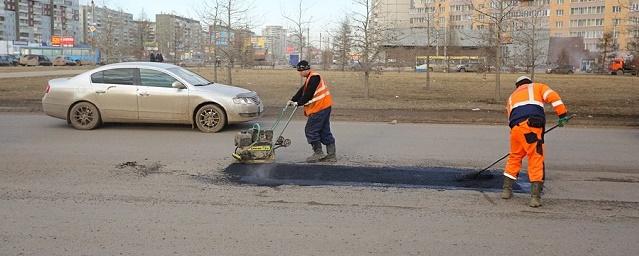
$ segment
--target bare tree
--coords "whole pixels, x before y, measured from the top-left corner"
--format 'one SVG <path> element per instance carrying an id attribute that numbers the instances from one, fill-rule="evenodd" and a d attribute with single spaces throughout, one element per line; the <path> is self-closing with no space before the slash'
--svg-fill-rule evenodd
<path id="1" fill-rule="evenodd" d="M 530 73 L 530 77 L 534 82 L 535 78 L 535 70 L 538 64 L 543 62 L 543 57 L 547 55 L 547 48 L 541 43 L 548 39 L 548 30 L 543 21 L 546 14 L 547 8 L 544 7 L 543 2 L 531 1 L 527 5 L 521 4 L 523 5 L 520 9 L 523 13 L 527 13 L 527 16 L 520 17 L 514 20 L 516 29 L 513 33 L 513 43 L 516 44 L 517 49 L 514 54 L 516 59 L 517 59 L 516 64 L 523 64 Z"/>
<path id="2" fill-rule="evenodd" d="M 304 33 L 308 31 L 308 26 L 310 25 L 311 17 L 305 17 L 306 10 L 304 6 L 303 0 L 299 0 L 298 3 L 297 13 L 293 15 L 282 13 L 282 16 L 292 24 L 292 28 L 291 31 L 296 40 L 295 45 L 297 46 L 297 50 L 299 54 L 299 59 L 302 60 L 303 58 L 303 51 L 306 44 L 306 39 L 305 41 Z"/>
<path id="3" fill-rule="evenodd" d="M 218 82 L 218 68 L 219 64 L 218 47 L 219 49 L 218 40 L 219 40 L 218 35 L 220 31 L 221 17 L 221 13 L 222 9 L 220 0 L 204 0 L 201 8 L 196 11 L 200 17 L 204 24 L 209 25 L 210 40 L 211 40 L 210 44 L 213 48 L 212 55 L 211 59 L 213 60 L 213 80 Z"/>
<path id="4" fill-rule="evenodd" d="M 106 14 L 98 25 L 98 34 L 97 47 L 103 52 L 106 57 L 106 62 L 109 63 L 118 61 L 124 57 L 124 50 L 128 48 L 125 41 L 123 41 L 124 27 L 120 17 L 118 17 L 117 13 L 123 13 L 123 10 L 114 11 L 103 7 L 102 10 Z"/>
<path id="5" fill-rule="evenodd" d="M 560 66 L 565 65 L 569 65 L 571 56 L 570 55 L 566 48 L 563 48 L 560 53 L 557 60 L 557 64 Z"/>
<path id="6" fill-rule="evenodd" d="M 223 17 L 221 25 L 226 29 L 226 43 L 225 47 L 220 47 L 219 49 L 223 54 L 227 62 L 227 83 L 232 85 L 232 71 L 236 60 L 240 54 L 240 50 L 235 42 L 234 34 L 238 31 L 250 26 L 248 24 L 247 13 L 249 12 L 251 4 L 243 0 L 221 0 L 220 9 Z"/>
<path id="7" fill-rule="evenodd" d="M 375 16 L 381 2 L 374 0 L 354 0 L 354 2 L 362 11 L 354 13 L 353 18 L 353 45 L 359 56 L 359 63 L 364 76 L 364 97 L 368 99 L 370 96 L 370 89 L 369 82 L 370 74 L 376 62 L 378 62 L 383 49 L 383 44 L 392 42 L 394 37 L 390 30 L 381 24 L 376 22 Z"/>
<path id="8" fill-rule="evenodd" d="M 496 80 L 495 89 L 495 101 L 497 102 L 501 101 L 501 92 L 500 88 L 502 57 L 502 46 L 509 32 L 512 32 L 512 14 L 517 7 L 519 1 L 511 1 L 489 0 L 478 5 L 474 5 L 473 1 L 468 0 L 467 3 L 471 5 L 472 9 L 476 12 L 475 19 L 476 23 L 487 25 L 492 34 L 485 38 L 488 42 L 490 47 L 494 49 L 495 55 Z"/>
<path id="9" fill-rule="evenodd" d="M 135 37 L 135 44 L 134 55 L 139 59 L 145 58 L 146 44 L 150 41 L 148 36 L 152 29 L 152 24 L 143 9 L 139 15 L 138 19 L 135 24 L 136 24 L 134 35 Z"/>
<path id="10" fill-rule="evenodd" d="M 614 58 L 619 47 L 615 39 L 613 34 L 610 32 L 605 32 L 603 37 L 599 39 L 597 46 L 599 50 L 600 72 L 606 72 L 608 63 L 611 58 Z"/>
<path id="11" fill-rule="evenodd" d="M 345 67 L 350 63 L 351 59 L 350 55 L 352 48 L 352 32 L 350 20 L 347 16 L 341 20 L 337 29 L 335 32 L 334 42 L 333 40 L 334 55 L 339 63 L 341 71 L 345 71 Z"/>
<path id="12" fill-rule="evenodd" d="M 620 7 L 629 10 L 629 15 L 627 21 L 627 29 L 628 37 L 627 50 L 630 56 L 630 60 L 635 69 L 636 76 L 639 76 L 639 15 L 633 14 L 639 12 L 639 3 L 631 3 L 627 1 L 618 0 Z"/>

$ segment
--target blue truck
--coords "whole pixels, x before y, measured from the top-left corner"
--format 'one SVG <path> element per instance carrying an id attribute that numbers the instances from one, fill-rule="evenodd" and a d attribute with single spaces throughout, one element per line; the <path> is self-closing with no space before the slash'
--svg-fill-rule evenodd
<path id="1" fill-rule="evenodd" d="M 298 64 L 300 60 L 299 59 L 299 55 L 297 54 L 292 54 L 290 55 L 289 56 L 289 64 L 294 67 Z"/>

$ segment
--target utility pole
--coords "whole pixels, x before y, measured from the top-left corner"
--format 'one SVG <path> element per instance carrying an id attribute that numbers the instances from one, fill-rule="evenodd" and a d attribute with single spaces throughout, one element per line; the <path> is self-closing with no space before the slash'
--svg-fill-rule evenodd
<path id="1" fill-rule="evenodd" d="M 497 47 L 496 52 L 496 79 L 495 98 L 495 102 L 499 102 L 501 98 L 500 95 L 501 64 L 502 58 L 502 52 L 501 45 L 502 41 L 501 34 L 501 25 L 502 25 L 500 21 L 496 21 L 495 24 L 497 42 L 496 43 Z M 503 1 L 499 1 L 499 17 L 504 17 L 504 10 Z"/>
<path id="2" fill-rule="evenodd" d="M 427 50 L 426 69 L 427 74 L 426 89 L 430 91 L 431 83 L 431 76 L 430 57 L 430 29 L 431 13 L 429 13 L 427 21 L 427 37 L 426 52 Z"/>
<path id="3" fill-rule="evenodd" d="M 51 36 L 54 36 L 55 22 L 55 15 L 54 0 L 50 0 L 49 3 L 51 9 L 51 13 L 50 26 Z M 19 5 L 19 0 L 18 2 L 17 0 L 18 4 L 16 5 Z M 15 14 L 18 15 L 18 14 L 19 13 Z M 61 34 L 60 36 L 62 36 Z"/>
<path id="4" fill-rule="evenodd" d="M 310 25 L 307 29 L 307 37 L 306 41 L 307 49 L 307 56 L 309 64 L 312 62 L 311 57 L 311 53 L 310 36 Z M 301 61 L 301 58 L 300 59 Z"/>
<path id="5" fill-rule="evenodd" d="M 19 16 L 20 6 L 19 1 L 16 1 L 15 8 L 15 32 L 16 34 L 15 39 L 16 41 L 20 41 L 20 14 Z"/>
<path id="6" fill-rule="evenodd" d="M 91 25 L 94 29 L 91 32 L 91 43 L 92 47 L 95 52 L 94 60 L 95 62 L 93 63 L 97 64 L 101 61 L 100 60 L 98 57 L 98 51 L 96 48 L 96 34 L 95 29 L 97 29 L 96 27 L 95 18 L 96 14 L 95 11 L 95 4 L 93 0 L 91 2 L 91 12 L 92 18 L 91 16 L 92 22 L 91 20 Z"/>
<path id="7" fill-rule="evenodd" d="M 320 33 L 319 42 L 320 58 L 320 63 L 323 64 L 324 64 L 324 53 L 322 47 L 322 33 Z"/>

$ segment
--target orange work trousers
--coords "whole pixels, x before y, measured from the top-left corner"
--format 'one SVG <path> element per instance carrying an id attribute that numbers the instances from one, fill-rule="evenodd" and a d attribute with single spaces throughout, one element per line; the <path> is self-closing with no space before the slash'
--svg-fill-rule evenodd
<path id="1" fill-rule="evenodd" d="M 520 172 L 523 158 L 526 156 L 528 157 L 528 174 L 530 182 L 543 182 L 545 169 L 544 162 L 543 128 L 529 127 L 527 120 L 526 120 L 513 127 L 510 134 L 510 153 L 505 170 L 504 175 L 512 179 L 516 180 Z"/>

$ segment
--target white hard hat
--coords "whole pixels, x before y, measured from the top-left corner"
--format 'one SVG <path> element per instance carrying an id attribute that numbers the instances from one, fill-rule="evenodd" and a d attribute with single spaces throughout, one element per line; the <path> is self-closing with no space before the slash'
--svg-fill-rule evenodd
<path id="1" fill-rule="evenodd" d="M 532 81 L 532 79 L 531 79 L 527 76 L 519 76 L 521 77 L 517 78 L 516 82 L 515 82 L 516 84 L 524 80 L 527 80 Z"/>

